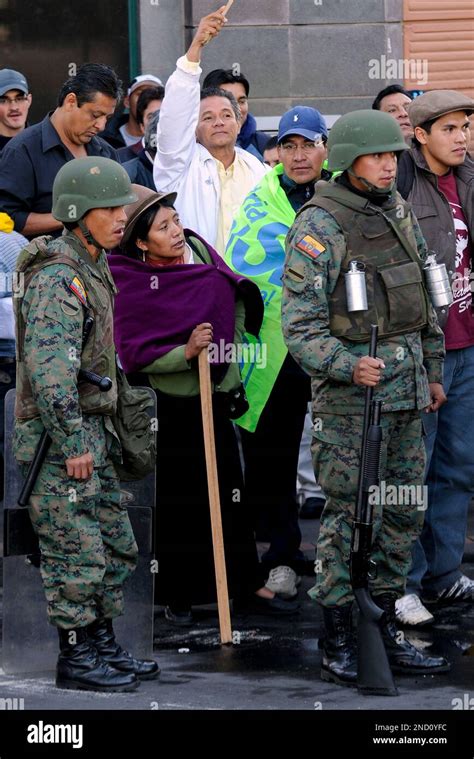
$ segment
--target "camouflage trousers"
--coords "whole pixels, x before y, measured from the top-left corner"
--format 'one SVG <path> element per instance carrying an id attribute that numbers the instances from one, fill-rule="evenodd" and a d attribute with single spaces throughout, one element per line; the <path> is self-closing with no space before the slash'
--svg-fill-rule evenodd
<path id="1" fill-rule="evenodd" d="M 404 594 L 406 578 L 411 566 L 411 546 L 421 531 L 426 508 L 424 482 L 425 455 L 419 411 L 399 411 L 382 414 L 383 441 L 381 452 L 381 490 L 371 496 L 374 517 L 372 558 L 377 565 L 376 578 L 370 581 L 371 592 L 375 595 L 390 591 L 395 592 L 400 596 Z M 315 420 L 316 426 L 313 433 L 312 454 L 316 477 L 327 498 L 321 521 L 316 560 L 316 584 L 308 593 L 324 607 L 344 605 L 353 600 L 349 566 L 352 525 L 356 501 L 363 415 L 342 416 L 319 414 Z"/>
<path id="2" fill-rule="evenodd" d="M 123 612 L 123 584 L 135 569 L 138 551 L 126 507 L 120 504 L 120 490 L 118 478 L 111 463 L 95 469 L 91 478 L 85 482 L 68 478 L 65 467 L 46 462 L 43 466 L 30 499 L 29 514 L 38 537 L 41 554 L 41 575 L 47 601 L 48 620 L 55 626 L 66 629 L 86 626 L 99 617 L 115 618 Z"/>

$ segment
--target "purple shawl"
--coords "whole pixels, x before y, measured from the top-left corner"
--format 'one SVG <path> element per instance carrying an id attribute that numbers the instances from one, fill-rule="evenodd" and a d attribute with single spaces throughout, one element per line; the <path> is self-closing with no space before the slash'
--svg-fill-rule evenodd
<path id="1" fill-rule="evenodd" d="M 183 264 L 155 267 L 123 254 L 112 252 L 108 260 L 118 292 L 115 299 L 114 322 L 115 343 L 125 373 L 139 371 L 177 346 L 186 344 L 194 328 L 200 323 L 207 322 L 213 324 L 213 342 L 220 346 L 223 339 L 225 344 L 233 344 L 235 327 L 235 304 L 237 292 L 244 298 L 246 313 L 246 330 L 254 335 L 258 334 L 263 314 L 263 304 L 260 292 L 253 283 L 232 271 L 214 249 L 196 233 L 185 230 L 186 239 L 195 237 L 206 246 L 213 264 Z M 211 369 L 215 381 L 220 381 L 228 368 L 225 360 L 221 363 L 213 362 Z"/>

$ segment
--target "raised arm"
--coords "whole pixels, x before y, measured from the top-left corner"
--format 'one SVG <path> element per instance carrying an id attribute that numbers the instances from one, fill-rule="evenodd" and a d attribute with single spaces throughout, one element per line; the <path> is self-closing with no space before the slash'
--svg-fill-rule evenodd
<path id="1" fill-rule="evenodd" d="M 201 52 L 207 42 L 218 35 L 226 21 L 222 6 L 219 10 L 205 17 L 201 20 L 196 33 L 186 55 L 178 59 L 176 70 L 167 81 L 165 89 L 165 97 L 162 104 L 157 132 L 157 152 L 154 163 L 154 180 L 158 192 L 178 191 L 183 177 L 193 158 L 196 148 L 196 128 L 199 120 L 200 98 L 200 77 L 202 70 L 200 66 Z"/>

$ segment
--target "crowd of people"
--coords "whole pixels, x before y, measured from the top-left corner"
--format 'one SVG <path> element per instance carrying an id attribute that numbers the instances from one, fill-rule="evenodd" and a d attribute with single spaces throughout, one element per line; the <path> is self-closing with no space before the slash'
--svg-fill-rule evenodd
<path id="1" fill-rule="evenodd" d="M 414 98 L 399 84 L 384 88 L 368 109 L 343 115 L 329 132 L 324 116 L 315 108 L 297 104 L 281 116 L 277 136 L 261 133 L 248 106 L 250 83 L 242 73 L 214 69 L 201 82 L 203 49 L 226 25 L 222 10 L 202 18 L 191 44 L 165 85 L 151 73 L 137 76 L 128 87 L 120 116 L 121 82 L 109 66 L 85 63 L 59 90 L 56 108 L 37 124 L 27 124 L 32 97 L 25 75 L 9 68 L 0 71 L 0 454 L 4 454 L 3 405 L 6 391 L 17 386 L 13 451 L 24 469 L 32 459 L 43 427 L 53 440 L 30 500 L 29 513 L 38 537 L 49 620 L 59 629 L 58 686 L 102 690 L 134 690 L 140 680 L 158 676 L 157 662 L 137 660 L 116 642 L 111 621 L 123 611 L 122 585 L 134 568 L 137 551 L 113 462 L 120 459 L 120 445 L 112 420 L 117 398 L 116 387 L 103 392 L 77 379 L 80 367 L 114 378 L 123 369 L 131 384 L 153 387 L 157 400 L 157 482 L 153 546 L 159 564 L 154 596 L 171 625 L 193 626 L 193 606 L 216 600 L 197 358 L 202 350 L 218 348 L 210 359 L 217 460 L 229 594 L 235 606 L 275 615 L 297 614 L 299 576 L 317 574 L 310 596 L 322 606 L 325 628 L 321 677 L 346 686 L 357 681 L 357 650 L 353 618 L 354 597 L 349 567 L 366 387 L 374 387 L 382 405 L 382 481 L 394 486 L 427 486 L 427 503 L 377 502 L 374 512 L 372 555 L 378 572 L 370 581 L 371 595 L 384 613 L 383 637 L 393 671 L 417 673 L 448 671 L 447 659 L 420 651 L 398 634 L 397 624 L 428 625 L 439 603 L 474 603 L 474 582 L 461 572 L 469 504 L 474 493 L 473 423 L 474 323 L 471 280 L 474 233 L 474 163 L 468 152 L 474 101 L 459 91 L 433 90 Z M 434 307 L 424 283 L 424 264 L 433 250 L 452 283 L 453 304 Z M 344 292 L 347 274 L 354 260 L 365 273 L 367 308 L 351 312 Z M 316 556 L 308 559 L 301 549 L 300 518 L 321 520 Z M 367 356 L 371 323 L 380 327 L 377 359 Z M 83 335 L 86 315 L 94 321 L 87 344 Z M 78 490 L 79 504 L 68 499 L 71 484 Z M 256 540 L 268 544 L 259 560 Z"/>

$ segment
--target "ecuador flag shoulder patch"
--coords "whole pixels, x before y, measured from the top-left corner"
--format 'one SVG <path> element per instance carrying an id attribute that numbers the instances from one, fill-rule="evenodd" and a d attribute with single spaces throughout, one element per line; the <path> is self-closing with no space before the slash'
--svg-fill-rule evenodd
<path id="1" fill-rule="evenodd" d="M 296 248 L 308 255 L 312 258 L 316 258 L 322 253 L 326 250 L 326 247 L 320 242 L 310 235 L 306 235 L 296 243 Z"/>
<path id="2" fill-rule="evenodd" d="M 83 305 L 83 306 L 87 307 L 87 295 L 84 287 L 82 283 L 78 277 L 74 277 L 72 282 L 68 283 L 68 287 L 77 297 Z"/>

